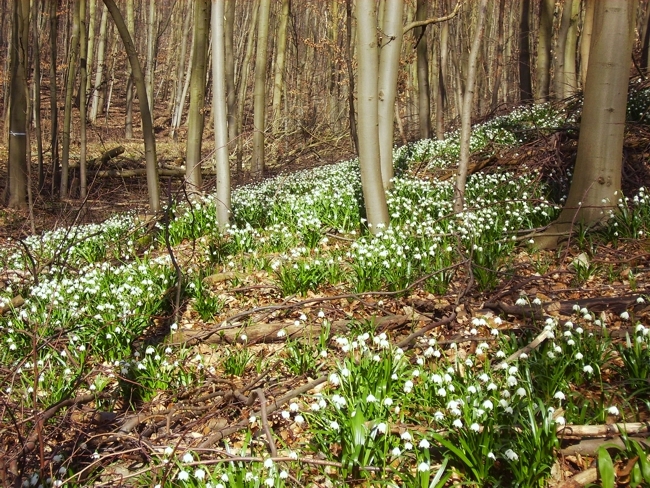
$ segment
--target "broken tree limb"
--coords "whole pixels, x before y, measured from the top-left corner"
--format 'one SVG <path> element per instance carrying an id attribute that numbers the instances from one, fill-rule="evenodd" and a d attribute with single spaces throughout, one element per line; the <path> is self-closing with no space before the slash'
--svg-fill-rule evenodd
<path id="1" fill-rule="evenodd" d="M 16 297 L 12 298 L 10 302 L 2 305 L 0 305 L 0 315 L 2 315 L 7 312 L 13 309 L 21 307 L 25 302 L 25 301 L 22 296 L 18 295 Z"/>
<path id="2" fill-rule="evenodd" d="M 90 168 L 94 167 L 98 167 L 106 163 L 112 159 L 124 153 L 126 150 L 124 146 L 119 146 L 104 152 L 98 157 L 87 162 L 87 166 Z M 78 168 L 80 162 L 76 161 L 70 163 L 70 168 Z"/>
<path id="3" fill-rule="evenodd" d="M 581 488 L 585 486 L 595 482 L 598 478 L 598 470 L 594 467 L 578 473 L 561 484 L 556 486 L 559 488 Z"/>
<path id="4" fill-rule="evenodd" d="M 558 426 L 557 431 L 557 436 L 566 439 L 575 439 L 601 437 L 615 437 L 619 436 L 623 433 L 629 435 L 642 434 L 646 434 L 650 432 L 649 428 L 650 424 L 647 422 L 633 422 L 629 423 L 623 423 L 592 425 L 570 425 Z"/>
<path id="5" fill-rule="evenodd" d="M 587 456 L 595 456 L 597 453 L 599 448 L 605 444 L 612 444 L 626 450 L 626 445 L 620 437 L 611 439 L 607 438 L 592 439 L 584 440 L 574 445 L 569 446 L 560 450 L 560 453 L 565 456 L 572 456 L 576 455 Z M 647 448 L 650 444 L 646 437 L 634 436 L 630 436 L 627 440 L 633 440 L 638 442 Z"/>
<path id="6" fill-rule="evenodd" d="M 146 175 L 146 168 L 138 168 L 136 169 L 132 169 L 116 170 L 118 169 L 101 170 L 94 172 L 93 175 L 99 177 L 108 177 L 129 178 L 142 176 Z M 160 176 L 179 177 L 185 177 L 185 168 L 162 168 L 157 171 Z M 214 169 L 204 169 L 201 174 L 210 175 L 214 174 Z"/>

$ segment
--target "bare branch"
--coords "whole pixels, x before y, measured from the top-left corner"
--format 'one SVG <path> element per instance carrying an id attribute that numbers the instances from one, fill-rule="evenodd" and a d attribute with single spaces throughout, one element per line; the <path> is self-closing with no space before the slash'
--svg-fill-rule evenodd
<path id="1" fill-rule="evenodd" d="M 420 21 L 415 21 L 405 25 L 403 29 L 403 34 L 405 34 L 409 31 L 415 28 L 420 27 L 426 26 L 426 25 L 439 23 L 447 21 L 455 17 L 459 13 L 462 6 L 462 0 L 456 4 L 456 5 L 453 11 L 449 14 L 445 16 L 441 17 L 427 19 Z"/>

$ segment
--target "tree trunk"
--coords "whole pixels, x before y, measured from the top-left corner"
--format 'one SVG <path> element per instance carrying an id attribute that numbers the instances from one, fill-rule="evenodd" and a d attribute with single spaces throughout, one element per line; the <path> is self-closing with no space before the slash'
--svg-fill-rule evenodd
<path id="1" fill-rule="evenodd" d="M 149 12 L 147 16 L 147 43 L 146 60 L 145 83 L 147 90 L 147 96 L 149 103 L 149 109 L 153 118 L 154 108 L 154 77 L 156 58 L 156 31 L 155 27 L 156 23 L 156 0 L 149 0 Z"/>
<path id="2" fill-rule="evenodd" d="M 532 102 L 532 92 L 530 62 L 530 44 L 529 40 L 530 30 L 530 0 L 523 0 L 521 7 L 521 12 L 519 36 L 519 75 L 520 101 L 525 104 Z"/>
<path id="3" fill-rule="evenodd" d="M 125 136 L 128 140 L 133 138 L 133 89 L 134 83 L 132 70 L 129 63 L 128 70 L 126 88 L 126 103 L 125 126 Z M 132 39 L 134 39 L 135 33 L 135 20 L 133 0 L 126 0 L 127 26 L 128 31 Z"/>
<path id="4" fill-rule="evenodd" d="M 103 0 L 113 19 L 121 37 L 130 62 L 139 101 L 143 130 L 147 176 L 147 182 L 150 208 L 152 212 L 158 212 L 160 209 L 160 200 L 155 139 L 151 114 L 147 97 L 146 89 L 144 78 L 135 47 L 123 18 L 114 0 Z"/>
<path id="5" fill-rule="evenodd" d="M 194 32 L 192 66 L 190 82 L 190 105 L 188 115 L 187 151 L 186 158 L 186 181 L 191 192 L 200 192 L 202 183 L 201 172 L 201 157 L 202 139 L 204 124 L 204 114 L 206 86 L 208 35 L 209 35 L 210 7 L 208 0 L 194 0 Z"/>
<path id="6" fill-rule="evenodd" d="M 444 118 L 447 107 L 447 90 L 445 78 L 448 68 L 448 40 L 449 26 L 446 21 L 440 28 L 440 37 L 439 41 L 440 47 L 440 57 L 438 75 L 438 86 L 436 96 L 436 137 L 440 140 L 444 139 L 445 135 L 445 129 Z"/>
<path id="7" fill-rule="evenodd" d="M 79 99 L 80 121 L 80 158 L 79 167 L 80 197 L 83 202 L 87 195 L 87 169 L 86 164 L 87 154 L 87 143 L 86 128 L 87 122 L 86 115 L 87 95 L 86 91 L 87 71 L 87 59 L 88 41 L 86 27 L 86 0 L 80 0 L 80 55 L 79 59 L 80 75 L 80 92 Z"/>
<path id="8" fill-rule="evenodd" d="M 277 37 L 274 81 L 273 85 L 272 106 L 272 115 L 271 126 L 274 136 L 277 136 L 281 126 L 281 102 L 284 85 L 284 76 L 286 53 L 287 28 L 289 16 L 290 0 L 282 0 L 280 20 Z"/>
<path id="9" fill-rule="evenodd" d="M 477 60 L 483 34 L 487 5 L 487 0 L 480 0 L 478 16 L 474 38 L 470 52 L 468 62 L 467 78 L 462 102 L 461 119 L 460 156 L 458 174 L 454 190 L 454 211 L 458 213 L 462 212 L 464 208 L 464 199 L 470 153 L 471 119 L 474 94 L 476 82 Z"/>
<path id="10" fill-rule="evenodd" d="M 95 38 L 96 12 L 97 0 L 89 0 L 88 8 L 89 17 L 87 39 L 87 51 L 86 66 L 92 71 L 94 60 Z M 87 85 L 84 92 L 89 93 L 91 89 L 91 76 L 87 76 Z"/>
<path id="11" fill-rule="evenodd" d="M 242 142 L 239 138 L 243 129 L 243 118 L 250 67 L 255 39 L 255 32 L 257 25 L 257 21 L 259 10 L 259 2 L 253 8 L 253 13 L 250 27 L 247 38 L 246 49 L 242 65 L 238 83 L 237 106 L 236 124 L 237 136 L 237 159 L 236 164 L 238 174 L 242 172 L 242 164 L 243 146 Z"/>
<path id="12" fill-rule="evenodd" d="M 259 8 L 257 46 L 255 68 L 254 107 L 254 122 L 253 145 L 253 152 L 251 164 L 251 173 L 257 177 L 263 176 L 265 165 L 265 149 L 264 145 L 265 139 L 264 133 L 265 129 L 266 101 L 266 79 L 268 36 L 270 18 L 270 8 L 271 4 L 270 0 L 261 0 Z"/>
<path id="13" fill-rule="evenodd" d="M 377 21 L 374 0 L 357 0 L 357 34 L 358 56 L 358 99 L 359 121 L 359 160 L 363 195 L 365 203 L 366 216 L 370 232 L 374 234 L 382 231 L 389 223 L 389 219 L 384 189 L 382 182 L 382 174 L 380 160 L 378 121 L 378 67 L 377 44 Z"/>
<path id="14" fill-rule="evenodd" d="M 36 135 L 37 153 L 38 182 L 37 187 L 39 191 L 43 188 L 45 175 L 43 161 L 43 145 L 41 119 L 41 57 L 40 53 L 41 47 L 39 25 L 37 18 L 41 18 L 41 12 L 39 4 L 36 0 L 33 4 L 33 12 L 38 13 L 34 15 L 33 22 L 32 36 L 34 47 L 32 51 L 34 68 L 33 75 L 33 111 L 35 135 Z"/>
<path id="15" fill-rule="evenodd" d="M 351 138 L 355 149 L 358 155 L 360 150 L 354 102 L 355 92 L 355 80 L 352 62 L 353 58 L 353 46 L 352 41 L 353 37 L 352 32 L 352 0 L 346 0 L 346 61 L 348 76 L 348 112 Z"/>
<path id="16" fill-rule="evenodd" d="M 564 79 L 565 83 L 564 98 L 572 96 L 576 93 L 578 87 L 576 69 L 577 42 L 578 28 L 578 22 L 580 15 L 580 2 L 577 0 L 573 0 L 569 29 L 567 33 L 567 38 L 565 50 L 565 57 L 564 68 L 565 72 Z"/>
<path id="17" fill-rule="evenodd" d="M 419 133 L 421 139 L 431 139 L 431 132 L 430 97 L 428 51 L 426 33 L 426 26 L 422 26 L 414 29 L 414 36 L 418 44 L 416 49 L 417 59 L 418 93 L 418 103 Z M 416 20 L 421 21 L 427 19 L 427 4 L 426 0 L 417 0 Z"/>
<path id="18" fill-rule="evenodd" d="M 107 32 L 108 10 L 104 5 L 101 16 L 98 47 L 97 60 L 97 67 L 95 74 L 94 86 L 90 111 L 89 118 L 91 123 L 95 125 L 100 112 L 102 103 L 100 94 L 101 94 L 104 76 L 105 56 L 106 50 Z"/>
<path id="19" fill-rule="evenodd" d="M 498 7 L 499 10 L 498 15 L 497 39 L 495 60 L 494 81 L 491 105 L 490 109 L 494 112 L 499 104 L 499 93 L 501 84 L 503 61 L 504 26 L 504 22 L 505 0 L 500 0 Z"/>
<path id="20" fill-rule="evenodd" d="M 27 204 L 28 162 L 27 157 L 28 153 L 27 140 L 28 122 L 27 76 L 30 4 L 29 0 L 14 0 L 13 5 L 12 39 L 10 53 L 10 61 L 9 126 L 8 166 L 7 193 L 7 206 L 14 208 L 25 208 Z"/>
<path id="21" fill-rule="evenodd" d="M 235 78 L 235 57 L 233 44 L 233 40 L 235 16 L 235 4 L 234 0 L 226 0 L 225 11 L 224 40 L 225 54 L 225 78 L 227 97 L 227 107 L 228 113 L 227 117 L 228 125 L 228 140 L 231 147 L 235 142 L 238 137 L 236 119 L 236 101 Z"/>
<path id="22" fill-rule="evenodd" d="M 551 58 L 553 19 L 555 4 L 555 0 L 541 0 L 540 5 L 540 21 L 537 54 L 537 89 L 536 98 L 538 102 L 545 102 L 549 99 L 550 86 Z"/>
<path id="23" fill-rule="evenodd" d="M 403 35 L 402 15 L 403 11 L 403 0 L 391 0 L 385 3 L 384 21 L 382 29 L 383 35 L 383 44 L 380 52 L 378 86 L 378 124 L 382 181 L 384 189 L 392 188 L 392 180 L 394 175 L 393 164 L 393 144 L 394 140 L 395 104 L 400 55 Z"/>
<path id="24" fill-rule="evenodd" d="M 58 1 L 52 0 L 49 3 L 50 36 L 49 40 L 50 48 L 50 66 L 49 70 L 50 102 L 50 138 L 51 152 L 52 174 L 52 182 L 51 191 L 53 195 L 58 191 L 60 184 L 59 151 L 58 125 L 57 74 L 57 48 L 58 28 L 57 9 Z"/>
<path id="25" fill-rule="evenodd" d="M 566 83 L 565 77 L 566 69 L 565 65 L 566 61 L 567 39 L 571 23 L 571 19 L 573 2 L 578 0 L 564 0 L 560 28 L 558 34 L 556 58 L 556 63 L 554 71 L 554 90 L 556 99 L 565 99 Z"/>
<path id="26" fill-rule="evenodd" d="M 223 229 L 229 224 L 231 210 L 230 185 L 230 171 L 227 130 L 227 114 L 225 70 L 224 22 L 224 0 L 212 0 L 211 20 L 212 24 L 212 59 L 213 102 L 215 146 L 215 155 L 217 179 L 217 218 L 219 227 Z"/>
<path id="27" fill-rule="evenodd" d="M 191 13 L 193 2 L 192 0 L 187 0 L 187 10 L 184 16 L 183 27 L 181 31 L 180 54 L 177 61 L 175 85 L 171 127 L 171 136 L 174 141 L 178 140 L 177 130 L 180 125 L 184 103 L 184 89 L 183 76 L 185 72 L 185 64 L 187 49 L 187 41 L 190 30 L 190 21 L 192 17 Z M 190 64 L 193 62 L 190 59 Z"/>
<path id="28" fill-rule="evenodd" d="M 580 73 L 582 89 L 585 89 L 587 73 L 593 26 L 593 21 L 596 3 L 596 0 L 585 0 L 585 10 L 583 26 L 580 38 Z M 650 13 L 650 8 L 648 10 Z"/>
<path id="29" fill-rule="evenodd" d="M 71 130 L 73 97 L 77 71 L 77 60 L 78 56 L 80 27 L 79 10 L 79 4 L 80 0 L 75 0 L 73 6 L 73 19 L 72 34 L 68 59 L 68 74 L 66 82 L 66 90 L 64 112 L 63 143 L 62 154 L 62 166 L 60 192 L 61 199 L 68 196 L 68 176 Z"/>
<path id="30" fill-rule="evenodd" d="M 611 211 L 616 209 L 621 193 L 622 154 L 624 135 L 630 61 L 635 29 L 635 0 L 599 0 L 596 4 L 591 51 L 585 91 L 577 158 L 570 190 L 566 203 L 556 223 L 536 239 L 536 246 L 542 248 L 555 247 L 561 237 L 566 235 L 578 224 L 591 225 L 607 219 Z"/>

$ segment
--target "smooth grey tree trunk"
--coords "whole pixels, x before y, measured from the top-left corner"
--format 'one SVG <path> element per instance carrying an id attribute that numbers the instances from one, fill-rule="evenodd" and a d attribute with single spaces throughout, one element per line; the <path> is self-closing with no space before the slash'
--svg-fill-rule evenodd
<path id="1" fill-rule="evenodd" d="M 585 0 L 585 11 L 582 29 L 580 36 L 580 80 L 583 91 L 586 84 L 586 82 L 592 34 L 594 13 L 597 0 Z M 648 8 L 648 12 L 650 12 L 650 8 Z"/>
<path id="2" fill-rule="evenodd" d="M 186 160 L 186 181 L 191 192 L 199 192 L 202 186 L 201 163 L 201 153 L 204 124 L 204 116 L 206 85 L 207 56 L 209 36 L 210 4 L 208 0 L 194 0 L 194 24 L 193 55 L 191 60 L 192 68 L 190 78 L 190 103 L 188 115 L 188 126 Z"/>
<path id="3" fill-rule="evenodd" d="M 97 58 L 97 67 L 95 74 L 94 86 L 90 111 L 89 118 L 92 124 L 96 124 L 102 103 L 101 96 L 102 87 L 104 80 L 104 73 L 107 33 L 108 10 L 104 7 L 101 15 Z"/>
<path id="4" fill-rule="evenodd" d="M 380 232 L 389 225 L 389 218 L 382 178 L 379 144 L 378 117 L 378 87 L 377 20 L 374 0 L 357 0 L 357 29 L 358 63 L 359 159 L 363 195 L 365 203 L 366 216 L 369 230 L 374 234 Z"/>
<path id="5" fill-rule="evenodd" d="M 212 30 L 212 59 L 213 104 L 215 147 L 215 156 L 217 180 L 217 218 L 219 227 L 223 229 L 229 225 L 231 209 L 230 167 L 228 145 L 227 110 L 227 99 L 225 77 L 226 77 L 225 68 L 226 62 L 225 58 L 224 31 L 224 0 L 212 0 L 211 20 Z"/>
<path id="6" fill-rule="evenodd" d="M 550 93 L 551 69 L 551 54 L 553 31 L 553 15 L 555 4 L 555 0 L 541 0 L 540 5 L 540 21 L 538 37 L 536 77 L 536 101 L 541 102 L 547 101 Z"/>
<path id="7" fill-rule="evenodd" d="M 392 180 L 394 175 L 393 160 L 394 127 L 395 117 L 395 102 L 397 91 L 397 82 L 403 34 L 403 25 L 402 21 L 403 9 L 403 0 L 391 0 L 386 2 L 382 28 L 383 38 L 380 54 L 378 77 L 378 123 L 382 182 L 384 189 L 392 188 Z"/>
<path id="8" fill-rule="evenodd" d="M 473 41 L 468 60 L 467 79 L 465 85 L 465 90 L 462 101 L 461 120 L 460 157 L 458 173 L 454 190 L 454 211 L 458 213 L 462 212 L 464 208 L 465 198 L 465 191 L 469 162 L 470 153 L 471 121 L 474 93 L 476 83 L 477 63 L 478 55 L 483 35 L 487 5 L 487 0 L 480 0 L 478 17 Z"/>
<path id="9" fill-rule="evenodd" d="M 150 211 L 157 212 L 160 210 L 160 196 L 155 138 L 152 118 L 147 97 L 146 88 L 143 74 L 135 47 L 123 18 L 114 0 L 103 0 L 116 25 L 128 56 L 133 75 L 138 97 L 142 121 L 146 163 L 147 181 Z"/>
<path id="10" fill-rule="evenodd" d="M 128 140 L 133 138 L 133 99 L 134 91 L 133 93 L 134 84 L 132 70 L 129 63 L 128 69 L 126 91 L 126 104 L 125 127 L 125 136 Z M 126 0 L 127 28 L 132 39 L 135 39 L 135 20 L 133 0 Z"/>
<path id="11" fill-rule="evenodd" d="M 235 15 L 235 0 L 225 0 L 225 15 L 224 36 L 225 58 L 225 79 L 227 95 L 227 105 L 228 113 L 227 117 L 228 123 L 228 139 L 231 147 L 237 138 L 236 108 L 235 71 L 235 59 L 233 42 Z"/>
<path id="12" fill-rule="evenodd" d="M 274 136 L 277 136 L 281 126 L 281 103 L 284 85 L 284 76 L 286 53 L 286 49 L 287 29 L 289 17 L 290 0 L 282 0 L 280 20 L 277 36 L 274 81 L 273 85 L 272 104 L 271 115 L 272 113 L 271 126 Z"/>
<path id="13" fill-rule="evenodd" d="M 171 124 L 171 138 L 176 141 L 178 137 L 177 130 L 180 125 L 185 98 L 184 97 L 184 85 L 185 63 L 187 51 L 187 41 L 190 30 L 190 21 L 192 17 L 191 13 L 193 9 L 193 0 L 188 0 L 186 13 L 181 32 L 180 50 L 177 62 L 173 104 Z M 191 64 L 191 56 L 189 64 Z"/>
<path id="14" fill-rule="evenodd" d="M 87 78 L 87 62 L 88 40 L 86 28 L 86 0 L 80 0 L 80 56 L 79 60 L 80 74 L 80 94 L 79 98 L 80 124 L 80 154 L 79 171 L 80 193 L 79 195 L 82 201 L 87 197 L 87 137 L 86 133 L 87 117 L 86 109 L 87 101 L 86 84 Z"/>
<path id="15" fill-rule="evenodd" d="M 578 225 L 592 225 L 607 219 L 610 212 L 616 209 L 621 194 L 621 180 L 625 123 L 629 73 L 635 26 L 635 0 L 597 0 L 594 16 L 591 51 L 589 58 L 590 67 L 587 76 L 576 163 L 568 198 L 558 219 L 545 233 L 535 239 L 538 248 L 551 248 L 557 246 L 559 239 L 566 236 Z"/>
<path id="16" fill-rule="evenodd" d="M 257 177 L 263 176 L 265 167 L 265 127 L 266 105 L 266 78 L 268 37 L 270 18 L 270 8 L 271 4 L 270 0 L 261 0 L 259 8 L 257 44 L 255 68 L 254 105 L 254 117 L 253 152 L 251 164 L 251 173 Z"/>
<path id="17" fill-rule="evenodd" d="M 419 129 L 420 139 L 430 139 L 432 132 L 431 126 L 430 103 L 429 66 L 429 58 L 426 35 L 426 26 L 414 28 L 414 36 L 418 43 L 416 49 L 418 88 L 418 109 Z M 421 21 L 427 18 L 427 0 L 417 0 L 416 16 L 416 20 Z"/>
<path id="18" fill-rule="evenodd" d="M 54 196 L 59 189 L 60 181 L 59 152 L 58 123 L 58 101 L 57 97 L 58 93 L 56 80 L 57 76 L 57 41 L 58 35 L 57 6 L 58 2 L 52 0 L 49 5 L 50 37 L 49 36 L 50 52 L 50 65 L 49 74 L 50 96 L 50 141 L 51 149 L 52 181 L 51 192 Z"/>

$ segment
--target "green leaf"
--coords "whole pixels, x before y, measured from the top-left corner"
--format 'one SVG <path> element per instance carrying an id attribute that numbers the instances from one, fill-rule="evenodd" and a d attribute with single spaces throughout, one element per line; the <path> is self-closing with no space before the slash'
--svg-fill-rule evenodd
<path id="1" fill-rule="evenodd" d="M 641 443 L 632 440 L 632 446 L 636 453 L 639 457 L 639 459 L 635 466 L 640 466 L 640 473 L 642 476 L 644 481 L 650 483 L 650 461 L 648 461 L 648 453 L 644 449 Z"/>
<path id="2" fill-rule="evenodd" d="M 450 458 L 445 457 L 440 467 L 431 481 L 428 488 L 442 488 L 451 476 L 452 470 L 446 471 L 446 467 Z"/>
<path id="3" fill-rule="evenodd" d="M 598 469 L 602 485 L 603 488 L 615 488 L 615 476 L 613 462 L 609 453 L 604 447 L 600 447 L 598 451 Z"/>
<path id="4" fill-rule="evenodd" d="M 458 449 L 456 446 L 447 439 L 437 433 L 432 433 L 432 438 L 441 444 L 453 453 L 463 462 L 470 468 L 474 467 L 472 463 L 462 450 Z"/>

